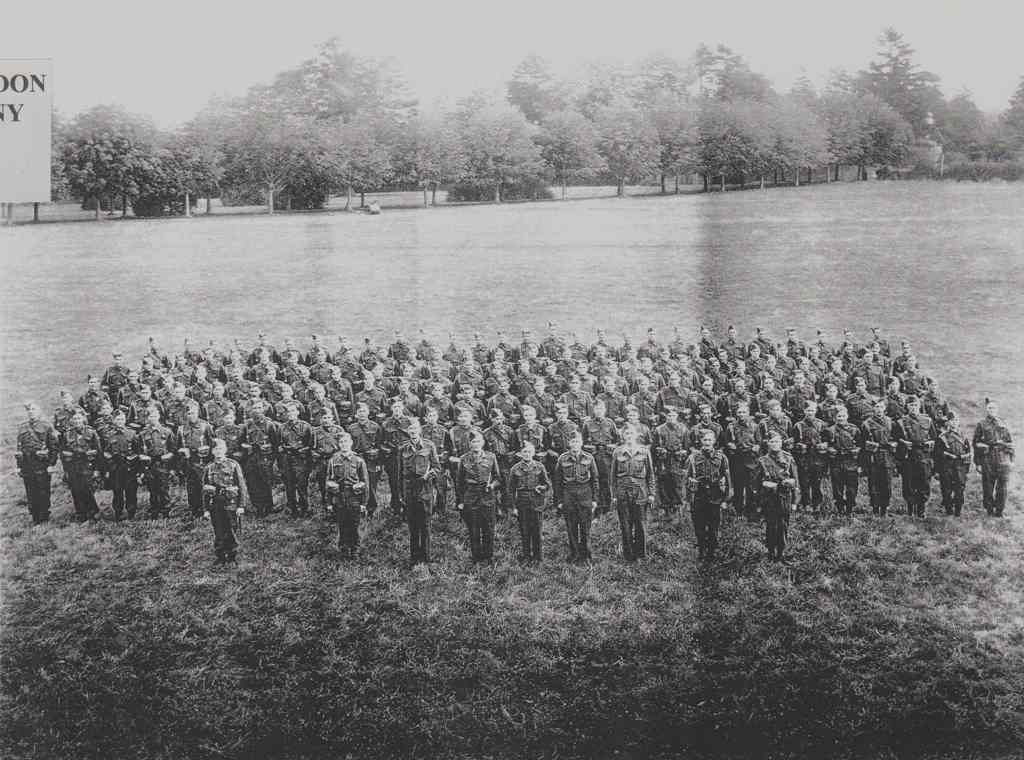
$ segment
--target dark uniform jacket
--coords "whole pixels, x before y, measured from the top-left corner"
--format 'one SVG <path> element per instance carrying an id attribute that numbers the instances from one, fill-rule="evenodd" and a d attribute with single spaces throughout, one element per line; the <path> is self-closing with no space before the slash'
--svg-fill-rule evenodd
<path id="1" fill-rule="evenodd" d="M 59 442 L 56 429 L 42 418 L 34 421 L 27 420 L 19 425 L 17 437 L 16 459 L 18 468 L 24 471 L 39 471 L 55 464 L 57 460 L 59 451 Z"/>
<path id="2" fill-rule="evenodd" d="M 589 487 L 587 500 L 593 502 L 597 500 L 599 488 L 599 475 L 595 458 L 587 452 L 581 450 L 578 455 L 570 451 L 566 451 L 558 457 L 554 471 L 554 494 L 556 503 L 563 503 L 565 488 Z"/>

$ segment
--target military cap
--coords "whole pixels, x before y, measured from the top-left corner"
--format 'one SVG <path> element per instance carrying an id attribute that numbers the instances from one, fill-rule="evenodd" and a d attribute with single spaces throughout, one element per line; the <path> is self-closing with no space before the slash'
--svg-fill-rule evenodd
<path id="1" fill-rule="evenodd" d="M 917 404 L 921 402 L 918 396 L 913 394 L 907 395 L 906 402 L 908 404 Z"/>

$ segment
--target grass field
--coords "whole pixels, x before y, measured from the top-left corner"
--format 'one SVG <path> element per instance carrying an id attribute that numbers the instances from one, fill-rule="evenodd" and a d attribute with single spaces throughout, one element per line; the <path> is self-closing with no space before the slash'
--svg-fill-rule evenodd
<path id="1" fill-rule="evenodd" d="M 6 235 L 3 330 L 0 532 L 2 567 L 0 755 L 6 758 L 451 757 L 1020 758 L 1024 744 L 1024 495 L 1015 479 L 1005 520 L 989 520 L 980 509 L 977 476 L 973 474 L 964 518 L 929 517 L 814 521 L 799 514 L 791 528 L 790 567 L 764 563 L 760 527 L 729 517 L 723 527 L 723 557 L 708 570 L 697 567 L 689 522 L 649 520 L 650 557 L 637 565 L 620 560 L 615 517 L 598 520 L 592 568 L 565 565 L 564 529 L 554 516 L 544 524 L 545 562 L 538 568 L 519 565 L 512 526 L 500 527 L 494 565 L 473 567 L 458 518 L 435 522 L 434 562 L 428 572 L 409 569 L 405 527 L 378 520 L 367 525 L 360 564 L 340 564 L 326 524 L 279 517 L 246 523 L 238 568 L 213 569 L 211 529 L 184 520 L 70 525 L 68 494 L 58 488 L 52 524 L 31 528 L 9 455 L 17 401 L 30 394 L 49 402 L 53 389 L 103 367 L 113 340 L 136 353 L 153 333 L 167 346 L 185 336 L 250 337 L 269 324 L 275 336 L 359 329 L 384 338 L 391 326 L 467 333 L 474 325 L 541 328 L 550 314 L 567 329 L 668 327 L 760 323 L 777 335 L 792 322 L 805 335 L 879 321 L 889 336 L 908 336 L 969 426 L 981 416 L 981 395 L 997 393 L 1014 434 L 1021 435 L 1021 287 L 1024 275 L 1024 196 L 1010 188 L 913 188 L 848 187 L 671 199 L 602 201 L 355 218 L 348 216 L 100 225 L 16 227 Z"/>

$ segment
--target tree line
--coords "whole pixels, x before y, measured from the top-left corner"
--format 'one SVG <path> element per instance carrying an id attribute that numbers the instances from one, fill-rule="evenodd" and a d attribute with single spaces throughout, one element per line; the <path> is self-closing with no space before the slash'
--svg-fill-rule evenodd
<path id="1" fill-rule="evenodd" d="M 838 180 L 841 167 L 852 167 L 862 180 L 872 168 L 900 176 L 1016 179 L 1024 173 L 1024 76 L 1003 114 L 985 115 L 966 91 L 944 98 L 937 76 L 917 66 L 912 48 L 896 30 L 886 29 L 880 37 L 878 55 L 860 72 L 834 71 L 820 92 L 804 76 L 783 94 L 726 45 L 702 46 L 689 58 L 654 54 L 629 65 L 590 63 L 580 79 L 560 78 L 540 56 L 526 56 L 506 83 L 504 99 L 475 91 L 448 107 L 425 107 L 411 96 L 403 76 L 392 61 L 357 57 L 330 39 L 311 58 L 238 96 L 214 98 L 180 129 L 162 132 L 147 119 L 110 106 L 97 106 L 69 120 L 55 119 L 53 173 L 54 198 L 76 198 L 97 211 L 117 205 L 140 216 L 184 213 L 200 198 L 220 197 L 227 204 L 266 204 L 268 209 L 322 207 L 331 195 L 353 196 L 381 190 L 422 190 L 424 205 L 435 202 L 438 187 L 448 188 L 450 200 L 506 200 L 549 196 L 552 182 L 561 188 L 588 181 L 614 184 L 621 196 L 627 183 L 656 182 L 664 193 L 698 177 L 705 189 L 808 181 L 815 176 Z"/>

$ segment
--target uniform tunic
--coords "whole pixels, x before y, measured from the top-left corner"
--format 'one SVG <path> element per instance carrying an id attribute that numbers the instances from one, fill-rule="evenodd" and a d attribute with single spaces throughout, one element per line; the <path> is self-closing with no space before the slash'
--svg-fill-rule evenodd
<path id="1" fill-rule="evenodd" d="M 25 488 L 30 513 L 35 525 L 46 521 L 50 518 L 51 498 L 51 475 L 48 468 L 52 467 L 57 462 L 59 447 L 58 435 L 54 427 L 43 419 L 22 422 L 18 429 L 16 453 L 16 460 Z"/>

